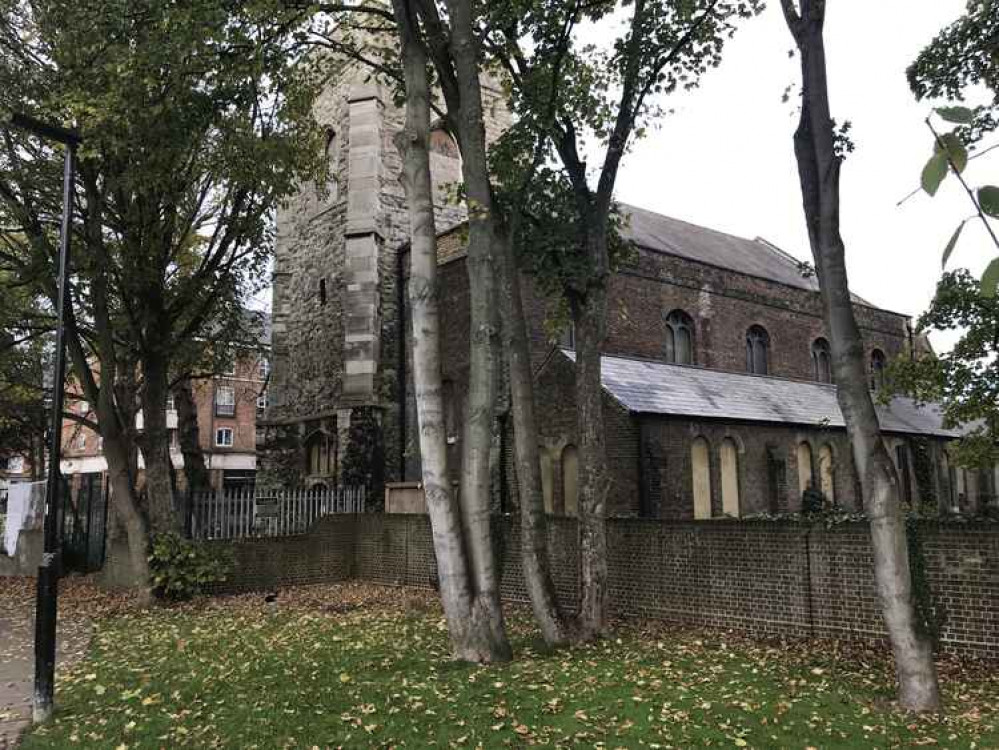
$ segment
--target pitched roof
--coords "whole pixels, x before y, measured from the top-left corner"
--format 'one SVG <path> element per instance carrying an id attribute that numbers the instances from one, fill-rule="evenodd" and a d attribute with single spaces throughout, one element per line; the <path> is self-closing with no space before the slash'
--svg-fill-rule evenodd
<path id="1" fill-rule="evenodd" d="M 622 212 L 630 218 L 622 234 L 639 246 L 766 279 L 809 291 L 819 292 L 818 280 L 814 274 L 802 275 L 802 262 L 767 241 L 760 239 L 750 240 L 686 222 L 631 205 L 621 204 Z M 854 302 L 869 304 L 854 294 Z"/>
<path id="2" fill-rule="evenodd" d="M 837 402 L 835 386 L 816 382 L 713 370 L 698 367 L 611 356 L 603 356 L 601 377 L 604 389 L 628 410 L 637 413 L 815 426 L 846 427 Z M 932 404 L 920 406 L 908 398 L 896 397 L 889 407 L 876 406 L 881 426 L 886 432 L 959 438 L 961 431 L 943 428 L 939 408 Z M 576 353 L 562 349 L 563 354 L 574 362 Z"/>

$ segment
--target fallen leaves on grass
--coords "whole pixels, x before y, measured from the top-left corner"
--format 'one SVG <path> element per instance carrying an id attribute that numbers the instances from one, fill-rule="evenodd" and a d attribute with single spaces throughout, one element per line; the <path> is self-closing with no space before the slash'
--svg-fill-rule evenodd
<path id="1" fill-rule="evenodd" d="M 706 634 L 663 625 L 618 625 L 618 638 L 552 651 L 540 645 L 528 613 L 515 607 L 508 619 L 517 659 L 509 665 L 477 666 L 451 662 L 439 608 L 431 594 L 352 583 L 283 590 L 273 605 L 254 594 L 147 610 L 119 607 L 99 617 L 89 659 L 59 676 L 60 710 L 53 722 L 28 736 L 24 748 L 130 747 L 469 747 L 580 746 L 612 748 L 917 746 L 982 747 L 998 745 L 999 683 L 993 674 L 947 661 L 942 669 L 949 710 L 940 716 L 912 717 L 892 710 L 892 673 L 883 651 L 860 646 L 783 641 L 761 642 L 722 632 Z"/>

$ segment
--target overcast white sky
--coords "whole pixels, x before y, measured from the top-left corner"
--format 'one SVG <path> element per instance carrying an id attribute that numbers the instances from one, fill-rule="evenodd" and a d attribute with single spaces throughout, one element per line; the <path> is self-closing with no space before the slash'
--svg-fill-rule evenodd
<path id="1" fill-rule="evenodd" d="M 920 171 L 931 150 L 931 136 L 923 121 L 931 106 L 914 102 L 905 79 L 905 68 L 938 30 L 961 14 L 965 0 L 837 0 L 829 3 L 826 37 L 832 107 L 837 121 L 852 120 L 856 149 L 844 166 L 842 181 L 842 223 L 852 290 L 876 305 L 915 316 L 927 307 L 939 276 L 941 252 L 956 224 L 972 211 L 965 194 L 951 176 L 933 200 L 921 194 L 897 209 L 896 202 L 918 185 Z M 797 121 L 795 100 L 780 102 L 786 85 L 799 82 L 798 61 L 787 54 L 793 45 L 776 0 L 762 14 L 745 25 L 726 49 L 722 66 L 705 77 L 699 90 L 672 98 L 676 113 L 636 146 L 624 164 L 618 180 L 618 199 L 678 218 L 749 238 L 762 236 L 799 258 L 810 259 L 791 138 Z M 967 226 L 950 264 L 980 272 L 994 254 L 983 228 L 975 221 Z M 994 180 L 999 168 L 999 150 L 970 163 L 966 174 L 972 185 Z M 933 336 L 937 350 L 949 347 L 950 336 Z"/>

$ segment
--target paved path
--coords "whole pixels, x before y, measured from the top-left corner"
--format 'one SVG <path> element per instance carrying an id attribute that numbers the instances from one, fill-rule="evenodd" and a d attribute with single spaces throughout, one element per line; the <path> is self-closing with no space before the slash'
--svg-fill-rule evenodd
<path id="1" fill-rule="evenodd" d="M 8 750 L 17 744 L 17 738 L 30 722 L 32 685 L 34 668 L 33 655 L 33 603 L 22 600 L 5 607 L 0 613 L 0 750 Z M 60 622 L 58 643 L 57 666 L 64 666 L 82 654 L 89 642 L 91 630 L 89 623 L 79 621 L 71 622 Z"/>

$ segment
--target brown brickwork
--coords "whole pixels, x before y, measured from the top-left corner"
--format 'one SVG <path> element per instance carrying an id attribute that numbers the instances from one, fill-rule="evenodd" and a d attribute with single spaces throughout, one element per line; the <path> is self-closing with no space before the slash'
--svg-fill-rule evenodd
<path id="1" fill-rule="evenodd" d="M 859 522 L 832 527 L 786 522 L 692 521 L 678 522 L 612 518 L 608 523 L 609 599 L 614 613 L 704 626 L 737 629 L 757 634 L 882 640 L 885 636 L 875 591 L 868 528 Z M 308 536 L 231 542 L 238 561 L 232 579 L 218 591 L 269 590 L 288 585 L 355 578 L 376 583 L 433 588 L 437 580 L 429 522 L 425 515 L 373 515 L 323 518 Z M 999 528 L 968 528 L 929 524 L 920 525 L 921 546 L 933 604 L 945 613 L 939 644 L 945 650 L 996 659 L 999 644 Z M 554 517 L 549 528 L 550 560 L 560 602 L 569 609 L 575 605 L 579 590 L 579 553 L 576 520 Z M 518 517 L 498 517 L 503 597 L 516 601 L 527 601 L 521 573 Z"/>
<path id="2" fill-rule="evenodd" d="M 728 438 L 738 447 L 739 515 L 797 512 L 801 509 L 797 447 L 803 441 L 810 445 L 816 487 L 820 487 L 819 454 L 824 445 L 833 452 L 833 502 L 852 511 L 861 505 L 845 431 L 813 425 L 738 423 L 631 414 L 609 396 L 604 399 L 611 484 L 607 506 L 609 516 L 638 516 L 679 520 L 693 518 L 690 446 L 697 436 L 709 441 L 713 515 L 722 515 L 720 446 Z M 639 248 L 634 262 L 611 277 L 606 353 L 665 361 L 666 318 L 672 310 L 682 310 L 693 320 L 693 357 L 695 366 L 738 372 L 746 372 L 746 333 L 750 326 L 763 326 L 769 337 L 768 375 L 809 380 L 813 379 L 812 342 L 826 335 L 818 292 L 725 269 L 656 250 Z M 562 459 L 566 446 L 578 446 L 573 365 L 552 343 L 550 332 L 555 303 L 541 295 L 530 278 L 524 275 L 522 285 L 536 373 L 536 397 L 540 446 L 552 464 L 552 507 L 556 513 L 565 512 Z M 460 227 L 439 237 L 439 291 L 443 316 L 442 349 L 444 396 L 451 417 L 449 459 L 452 478 L 460 476 L 460 439 L 468 377 L 469 305 L 467 271 L 464 261 L 464 233 Z M 907 317 L 857 302 L 856 311 L 868 352 L 881 349 L 889 359 L 906 351 Z M 505 414 L 506 401 L 500 403 L 503 509 L 517 509 L 517 484 L 512 457 L 514 439 Z M 406 383 L 405 479 L 420 478 L 415 404 L 410 381 Z M 940 475 L 940 441 L 933 439 L 929 450 L 934 462 L 932 487 L 919 487 L 911 475 L 912 500 L 933 500 L 941 506 L 949 493 L 946 476 Z M 890 451 L 899 440 L 911 451 L 911 438 L 901 435 L 890 438 Z M 409 336 L 405 356 L 412 357 Z M 400 268 L 405 282 L 407 259 Z M 412 372 L 408 361 L 402 370 Z"/>

